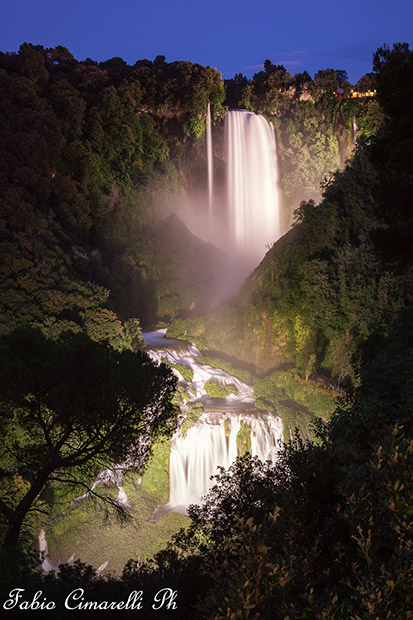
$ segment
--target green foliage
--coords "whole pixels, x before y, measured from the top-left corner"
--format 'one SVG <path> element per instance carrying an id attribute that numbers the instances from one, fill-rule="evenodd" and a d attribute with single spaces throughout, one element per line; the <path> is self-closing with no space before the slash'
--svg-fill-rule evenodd
<path id="1" fill-rule="evenodd" d="M 192 369 L 188 366 L 184 364 L 174 364 L 173 367 L 181 374 L 185 381 L 190 382 L 192 381 L 193 377 L 193 373 Z"/>
<path id="2" fill-rule="evenodd" d="M 408 232 L 411 225 L 411 189 L 413 146 L 412 113 L 410 104 L 412 96 L 413 54 L 407 43 L 396 43 L 391 50 L 386 46 L 378 49 L 373 58 L 373 67 L 377 74 L 377 98 L 388 119 L 373 146 L 373 161 L 378 170 L 379 182 L 375 195 L 378 205 L 379 214 L 387 226 L 382 230 L 378 230 L 375 236 L 375 245 L 384 264 L 391 271 L 405 271 L 412 265 L 413 254 Z"/>
<path id="3" fill-rule="evenodd" d="M 198 402 L 193 403 L 189 403 L 187 412 L 181 426 L 181 432 L 184 437 L 189 428 L 191 428 L 202 415 L 204 410 L 202 403 Z"/>
<path id="4" fill-rule="evenodd" d="M 216 398 L 221 399 L 227 397 L 227 392 L 224 386 L 214 380 L 210 379 L 204 384 L 204 388 L 211 398 Z"/>
<path id="5" fill-rule="evenodd" d="M 157 503 L 167 502 L 169 497 L 169 468 L 170 442 L 166 441 L 157 443 L 153 446 L 153 450 L 150 458 L 145 468 L 144 474 L 142 478 L 142 488 L 145 493 L 156 499 Z"/>
<path id="6" fill-rule="evenodd" d="M 267 411 L 272 411 L 281 417 L 284 427 L 284 441 L 288 442 L 294 435 L 295 430 L 298 429 L 300 435 L 306 442 L 309 438 L 316 440 L 313 430 L 313 424 L 314 418 L 321 418 L 327 420 L 335 408 L 333 394 L 326 392 L 314 381 L 304 381 L 295 371 L 277 371 L 256 381 L 254 385 L 254 400 L 256 408 Z"/>
<path id="7" fill-rule="evenodd" d="M 202 364 L 208 365 L 214 368 L 219 368 L 227 372 L 233 376 L 248 384 L 252 384 L 253 380 L 252 374 L 247 370 L 240 368 L 236 368 L 229 362 L 223 359 L 214 357 L 206 356 L 197 356 L 197 363 Z"/>
<path id="8" fill-rule="evenodd" d="M 336 170 L 340 165 L 339 141 L 334 131 L 334 126 L 330 119 L 310 101 L 296 101 L 288 115 L 283 115 L 281 119 L 277 120 L 276 128 L 278 147 L 281 159 L 281 174 L 282 184 L 289 208 L 304 199 L 318 199 L 320 195 L 320 184 Z"/>
<path id="9" fill-rule="evenodd" d="M 327 419 L 334 409 L 334 398 L 338 393 L 329 393 L 314 381 L 304 381 L 295 371 L 276 371 L 270 375 L 256 381 L 254 385 L 254 397 L 257 407 L 262 409 L 269 406 L 275 409 L 277 404 L 281 400 L 290 400 L 304 406 L 315 415 L 324 419 Z"/>
<path id="10" fill-rule="evenodd" d="M 183 225 L 164 221 L 169 212 L 165 205 L 175 204 L 180 191 L 176 155 L 176 139 L 183 141 L 186 126 L 192 127 L 186 149 L 190 151 L 196 138 L 204 131 L 206 106 L 210 101 L 215 119 L 222 113 L 223 87 L 219 72 L 190 63 L 150 63 L 131 67 L 116 57 L 99 65 L 91 61 L 77 62 L 65 47 L 48 48 L 24 44 L 16 55 L 0 54 L 0 99 L 2 110 L 0 155 L 4 163 L 0 180 L 1 262 L 5 273 L 1 331 L 5 332 L 20 324 L 45 322 L 57 334 L 66 329 L 84 329 L 99 340 L 106 337 L 117 346 L 130 346 L 130 335 L 124 333 L 117 316 L 107 314 L 115 311 L 124 319 L 136 317 L 148 324 L 162 318 L 169 320 L 182 310 L 202 306 L 210 291 L 216 263 L 213 249 L 192 238 Z M 93 281 L 105 286 L 110 296 L 104 303 L 90 304 L 93 294 L 87 291 Z M 65 301 L 66 289 L 83 287 L 85 297 L 73 305 Z"/>
<path id="11" fill-rule="evenodd" d="M 237 451 L 239 458 L 246 454 L 251 452 L 251 430 L 249 426 L 241 420 L 241 426 L 240 430 L 237 435 L 236 439 L 237 445 Z"/>
<path id="12" fill-rule="evenodd" d="M 1 415 L 0 510 L 8 525 L 4 546 L 16 545 L 25 516 L 36 504 L 37 499 L 47 484 L 53 480 L 64 480 L 70 484 L 91 483 L 90 477 L 114 462 L 121 463 L 128 457 L 138 470 L 148 458 L 153 440 L 172 434 L 176 424 L 176 412 L 171 401 L 177 381 L 165 365 L 155 366 L 144 352 L 116 351 L 107 345 L 94 342 L 82 334 L 64 334 L 57 340 L 47 340 L 40 331 L 22 328 L 0 339 L 0 386 Z"/>
<path id="13" fill-rule="evenodd" d="M 317 444 L 304 443 L 297 437 L 295 442 L 281 452 L 275 465 L 261 463 L 247 454 L 236 461 L 228 471 L 221 470 L 203 505 L 190 507 L 190 527 L 175 536 L 165 552 L 159 553 L 151 570 L 163 574 L 174 572 L 185 580 L 189 570 L 194 577 L 191 585 L 198 594 L 191 599 L 194 617 L 270 617 L 277 616 L 326 618 L 337 617 L 392 617 L 396 608 L 400 617 L 409 617 L 412 601 L 408 585 L 412 577 L 411 519 L 412 489 L 411 459 L 413 454 L 411 410 L 412 394 L 412 313 L 410 309 L 401 313 L 385 338 L 381 333 L 371 337 L 367 346 L 361 385 L 351 397 L 341 404 L 328 424 L 317 423 Z"/>
<path id="14" fill-rule="evenodd" d="M 178 385 L 176 389 L 175 394 L 173 400 L 175 406 L 178 407 L 182 407 L 185 403 L 186 401 L 190 401 L 192 398 L 191 394 L 183 387 L 179 385 Z"/>
<path id="15" fill-rule="evenodd" d="M 177 318 L 172 321 L 167 330 L 166 334 L 168 338 L 174 338 L 188 340 L 195 343 L 201 350 L 206 348 L 206 341 L 204 337 L 205 329 L 205 319 L 202 317 L 192 317 L 187 319 Z"/>

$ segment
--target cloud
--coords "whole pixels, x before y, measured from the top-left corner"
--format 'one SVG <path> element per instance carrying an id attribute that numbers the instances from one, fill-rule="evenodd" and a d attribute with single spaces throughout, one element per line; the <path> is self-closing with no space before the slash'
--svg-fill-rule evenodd
<path id="1" fill-rule="evenodd" d="M 275 56 L 286 56 L 284 57 L 299 55 L 303 55 L 307 54 L 309 50 L 304 49 L 302 50 L 293 50 L 288 52 L 284 51 L 278 51 L 273 53 L 272 55 Z"/>
<path id="2" fill-rule="evenodd" d="M 260 63 L 260 64 L 245 66 L 241 68 L 241 72 L 243 70 L 247 71 L 248 70 L 259 70 L 263 69 L 263 63 Z"/>
<path id="3" fill-rule="evenodd" d="M 232 71 L 223 71 L 222 74 L 223 77 L 232 77 L 237 73 L 247 73 L 260 71 L 264 70 L 264 63 L 244 66 Z M 287 67 L 297 67 L 302 65 L 304 61 L 296 59 L 294 60 L 285 59 L 270 61 L 277 65 L 283 65 Z"/>
<path id="4" fill-rule="evenodd" d="M 277 60 L 272 64 L 279 64 L 287 66 L 291 65 L 292 66 L 297 66 L 302 65 L 303 60 Z"/>

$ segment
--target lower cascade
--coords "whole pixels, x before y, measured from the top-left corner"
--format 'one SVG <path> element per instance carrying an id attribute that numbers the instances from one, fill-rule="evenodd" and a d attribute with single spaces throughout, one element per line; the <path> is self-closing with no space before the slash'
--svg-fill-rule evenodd
<path id="1" fill-rule="evenodd" d="M 179 386 L 191 389 L 194 396 L 192 402 L 201 402 L 204 406 L 204 414 L 185 432 L 178 431 L 172 438 L 169 468 L 169 501 L 165 509 L 185 513 L 188 505 L 200 503 L 202 496 L 206 495 L 215 482 L 210 478 L 218 473 L 218 467 L 229 468 L 240 452 L 248 451 L 261 460 L 274 462 L 283 437 L 283 424 L 279 417 L 256 410 L 253 405 L 253 391 L 251 386 L 234 377 L 225 371 L 197 362 L 197 357 L 201 354 L 195 345 L 179 341 L 170 340 L 165 337 L 166 329 L 142 334 L 149 348 L 148 352 L 155 361 L 165 360 L 171 364 L 185 365 L 193 372 L 192 381 L 186 381 L 177 368 L 173 369 L 179 380 Z M 211 399 L 204 387 L 205 383 L 211 379 L 223 386 L 232 384 L 236 389 L 236 394 L 232 393 L 221 399 Z"/>
<path id="2" fill-rule="evenodd" d="M 180 432 L 173 437 L 170 461 L 170 489 L 169 506 L 175 510 L 183 511 L 191 504 L 200 503 L 201 498 L 212 488 L 214 481 L 210 479 L 217 471 L 218 466 L 229 468 L 237 456 L 240 448 L 245 447 L 241 445 L 242 430 L 248 436 L 249 450 L 253 456 L 258 456 L 262 461 L 269 460 L 274 461 L 277 451 L 278 441 L 282 439 L 283 427 L 281 419 L 270 415 L 260 417 L 252 414 L 232 412 L 224 414 L 218 411 L 204 413 L 194 426 L 188 429 L 184 437 Z"/>

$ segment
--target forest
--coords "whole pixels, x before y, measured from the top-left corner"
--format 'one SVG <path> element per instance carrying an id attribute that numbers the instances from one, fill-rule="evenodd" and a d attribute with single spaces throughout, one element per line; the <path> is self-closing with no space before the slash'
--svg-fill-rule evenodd
<path id="1" fill-rule="evenodd" d="M 381 47 L 373 55 L 372 71 L 352 86 L 344 69 L 323 69 L 314 74 L 292 73 L 269 61 L 250 79 L 240 74 L 225 82 L 217 70 L 186 61 L 168 63 L 163 56 L 129 65 L 121 59 L 77 61 L 65 47 L 46 48 L 24 42 L 17 53 L 0 53 L 0 541 L 1 606 L 13 588 L 25 588 L 28 601 L 41 589 L 43 598 L 60 604 L 34 612 L 36 617 L 64 618 L 62 602 L 74 589 L 82 587 L 104 617 L 136 617 L 134 609 L 111 611 L 103 601 L 126 601 L 131 591 L 142 591 L 149 602 L 165 587 L 177 592 L 177 604 L 157 610 L 145 605 L 140 617 L 227 619 L 403 619 L 412 617 L 412 398 L 413 316 L 412 312 L 413 54 L 405 42 Z M 127 523 L 128 516 L 109 488 L 94 490 L 91 483 L 105 467 L 121 462 L 131 478 L 146 469 L 154 487 L 169 455 L 167 442 L 180 425 L 183 394 L 169 363 L 155 364 L 146 353 L 141 331 L 163 327 L 169 337 L 196 342 L 206 364 L 225 369 L 253 386 L 256 408 L 279 414 L 288 430 L 277 463 L 263 462 L 244 450 L 228 470 L 221 469 L 203 505 L 189 507 L 187 520 L 177 518 L 162 549 L 143 558 L 131 558 L 119 574 L 96 575 L 96 567 L 78 560 L 45 574 L 40 571 L 33 540 L 52 516 L 57 525 L 60 506 L 88 490 L 110 522 Z M 223 250 L 193 234 L 185 224 L 189 201 L 207 193 L 205 133 L 207 104 L 211 107 L 217 188 L 225 183 L 223 125 L 227 108 L 245 109 L 263 115 L 275 128 L 286 234 L 273 243 L 236 295 L 212 306 L 217 279 L 227 260 Z M 25 607 L 5 606 L 9 618 L 22 618 Z M 201 412 L 193 406 L 183 424 L 194 425 Z M 211 397 L 220 398 L 219 385 L 209 385 Z M 66 611 L 73 618 L 86 616 L 80 611 Z"/>

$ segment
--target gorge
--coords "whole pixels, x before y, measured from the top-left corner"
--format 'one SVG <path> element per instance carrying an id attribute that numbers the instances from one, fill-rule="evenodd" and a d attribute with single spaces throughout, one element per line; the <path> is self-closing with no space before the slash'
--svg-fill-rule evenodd
<path id="1" fill-rule="evenodd" d="M 251 79 L 222 80 L 217 70 L 194 63 L 141 60 L 131 67 L 119 59 L 77 62 L 64 47 L 55 50 L 24 44 L 18 54 L 0 54 L 1 129 L 0 220 L 0 369 L 1 428 L 0 441 L 0 532 L 4 539 L 16 516 L 23 518 L 19 544 L 24 552 L 0 574 L 1 586 L 57 590 L 72 582 L 116 601 L 115 589 L 165 585 L 181 592 L 176 618 L 211 617 L 241 610 L 247 597 L 261 618 L 276 608 L 282 616 L 351 617 L 394 617 L 393 609 L 402 611 L 411 574 L 411 464 L 412 307 L 411 172 L 411 53 L 405 44 L 377 50 L 373 71 L 356 87 L 378 93 L 356 99 L 335 94 L 345 71 L 320 70 L 312 78 L 269 63 Z M 226 270 L 225 252 L 249 263 L 241 289 L 230 279 L 221 286 L 226 299 L 219 304 L 215 278 Z M 73 467 L 74 449 L 100 436 L 99 428 L 116 431 L 122 425 L 119 441 L 105 441 L 100 454 Z M 223 233 L 220 242 L 190 232 L 177 208 L 183 201 L 205 216 L 199 227 Z M 38 547 L 51 555 L 45 569 L 75 559 L 56 575 L 45 576 L 31 566 L 33 536 L 42 531 Z M 140 438 L 146 451 L 138 465 L 119 472 L 110 463 L 125 463 L 126 449 Z M 165 385 L 165 399 L 152 407 L 151 390 Z M 254 166 L 259 161 L 272 172 L 270 187 Z M 53 441 L 70 437 L 57 461 Z M 122 407 L 128 394 L 135 399 L 129 411 Z M 136 379 L 143 371 L 148 380 L 146 389 Z M 244 164 L 255 173 L 253 182 L 247 177 Z M 126 522 L 115 517 L 127 508 Z M 207 493 L 202 504 L 187 508 Z M 225 123 L 231 149 L 225 147 Z"/>

